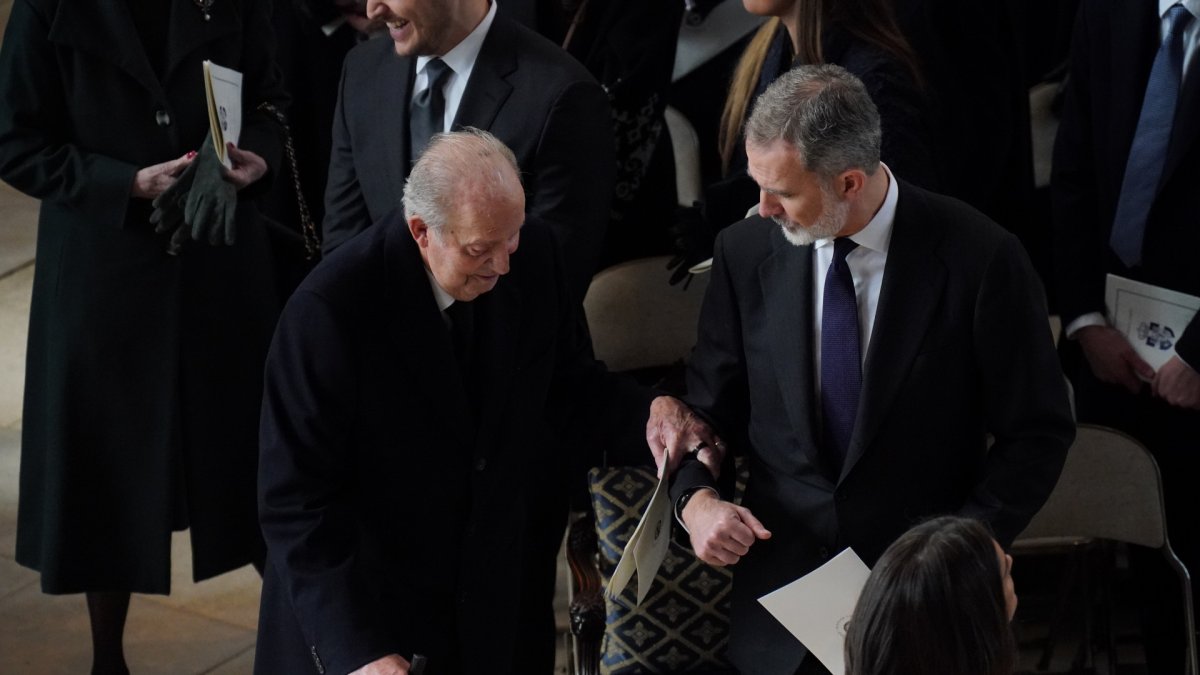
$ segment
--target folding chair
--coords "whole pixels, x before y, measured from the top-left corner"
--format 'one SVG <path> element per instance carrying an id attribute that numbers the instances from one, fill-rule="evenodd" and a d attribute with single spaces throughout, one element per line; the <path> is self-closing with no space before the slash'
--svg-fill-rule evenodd
<path id="1" fill-rule="evenodd" d="M 1018 538 L 1013 547 L 1015 552 L 1030 552 L 1040 547 L 1082 543 L 1091 538 L 1127 543 L 1161 550 L 1167 562 L 1179 578 L 1187 639 L 1187 661 L 1189 675 L 1199 675 L 1190 577 L 1188 571 L 1172 549 L 1168 538 L 1161 478 L 1157 464 L 1146 448 L 1133 438 L 1119 431 L 1095 425 L 1081 424 L 1057 485 L 1045 504 Z"/>

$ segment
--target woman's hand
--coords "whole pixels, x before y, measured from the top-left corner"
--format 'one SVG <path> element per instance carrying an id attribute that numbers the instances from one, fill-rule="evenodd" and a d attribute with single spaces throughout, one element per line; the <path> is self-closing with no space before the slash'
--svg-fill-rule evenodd
<path id="1" fill-rule="evenodd" d="M 157 197 L 175 182 L 179 175 L 194 159 L 197 153 L 192 151 L 179 158 L 140 169 L 135 175 L 131 193 L 134 198 L 151 200 Z"/>
<path id="2" fill-rule="evenodd" d="M 240 190 L 252 184 L 262 177 L 267 171 L 267 165 L 264 159 L 252 151 L 242 150 L 231 143 L 227 143 L 227 153 L 232 164 L 232 169 L 226 169 L 224 173 L 226 179 Z"/>

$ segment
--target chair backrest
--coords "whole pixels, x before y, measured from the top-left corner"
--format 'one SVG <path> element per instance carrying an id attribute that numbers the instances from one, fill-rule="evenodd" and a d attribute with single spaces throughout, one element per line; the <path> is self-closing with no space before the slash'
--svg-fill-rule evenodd
<path id="1" fill-rule="evenodd" d="M 640 607 L 635 602 L 637 583 L 630 584 L 619 597 L 604 597 L 606 625 L 600 647 L 599 659 L 600 673 L 607 675 L 635 675 L 643 673 L 690 673 L 726 671 L 730 668 L 723 657 L 728 641 L 728 615 L 732 574 L 731 569 L 711 567 L 699 560 L 692 551 L 672 536 L 667 554 L 644 603 Z M 607 587 L 624 548 L 646 508 L 657 482 L 653 467 L 592 468 L 588 477 L 598 543 L 597 561 L 603 587 Z"/>
<path id="2" fill-rule="evenodd" d="M 708 281 L 707 275 L 695 276 L 687 286 L 668 284 L 667 256 L 658 256 L 620 263 L 602 271 L 594 277 L 584 301 L 584 307 L 596 356 L 612 370 L 621 371 L 669 365 L 686 358 L 695 344 L 700 306 Z"/>
<path id="3" fill-rule="evenodd" d="M 1134 439 L 1116 430 L 1080 423 L 1057 485 L 1044 505 L 1017 540 L 1053 537 L 1087 537 L 1107 539 L 1161 549 L 1166 541 L 1164 510 L 1160 476 L 1156 462 L 1145 447 Z"/>
<path id="4" fill-rule="evenodd" d="M 1017 539 L 1016 544 L 1036 545 L 1047 540 L 1084 537 L 1112 540 L 1159 549 L 1180 581 L 1187 651 L 1187 674 L 1199 674 L 1190 573 L 1172 549 L 1168 540 L 1161 477 L 1157 464 L 1144 445 L 1122 432 L 1090 424 L 1079 424 L 1075 441 L 1070 450 L 1058 483 L 1043 507 Z"/>
<path id="5" fill-rule="evenodd" d="M 672 147 L 675 169 L 677 197 L 678 204 L 682 206 L 691 206 L 696 201 L 701 199 L 703 187 L 700 162 L 700 141 L 694 127 L 682 113 L 673 107 L 667 106 L 663 112 Z"/>

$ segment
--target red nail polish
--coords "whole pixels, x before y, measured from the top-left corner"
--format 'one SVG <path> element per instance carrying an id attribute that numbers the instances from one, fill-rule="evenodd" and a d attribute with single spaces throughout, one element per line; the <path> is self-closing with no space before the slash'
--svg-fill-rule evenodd
<path id="1" fill-rule="evenodd" d="M 189 160 L 193 158 L 197 155 L 197 151 L 189 151 L 186 156 Z"/>

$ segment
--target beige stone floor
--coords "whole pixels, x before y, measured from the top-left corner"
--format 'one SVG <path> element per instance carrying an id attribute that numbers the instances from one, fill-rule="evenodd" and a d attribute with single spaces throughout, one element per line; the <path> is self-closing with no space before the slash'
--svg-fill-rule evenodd
<path id="1" fill-rule="evenodd" d="M 37 574 L 14 563 L 20 430 L 25 346 L 32 283 L 36 203 L 0 182 L 0 673 L 30 675 L 87 673 L 90 665 L 90 645 L 85 604 L 81 595 L 51 596 L 40 593 Z M 135 596 L 131 604 L 125 643 L 133 673 L 157 674 L 216 673 L 227 675 L 250 673 L 258 611 L 259 578 L 250 567 L 198 584 L 191 583 L 190 549 L 185 535 L 177 535 L 173 542 L 173 596 Z"/>

